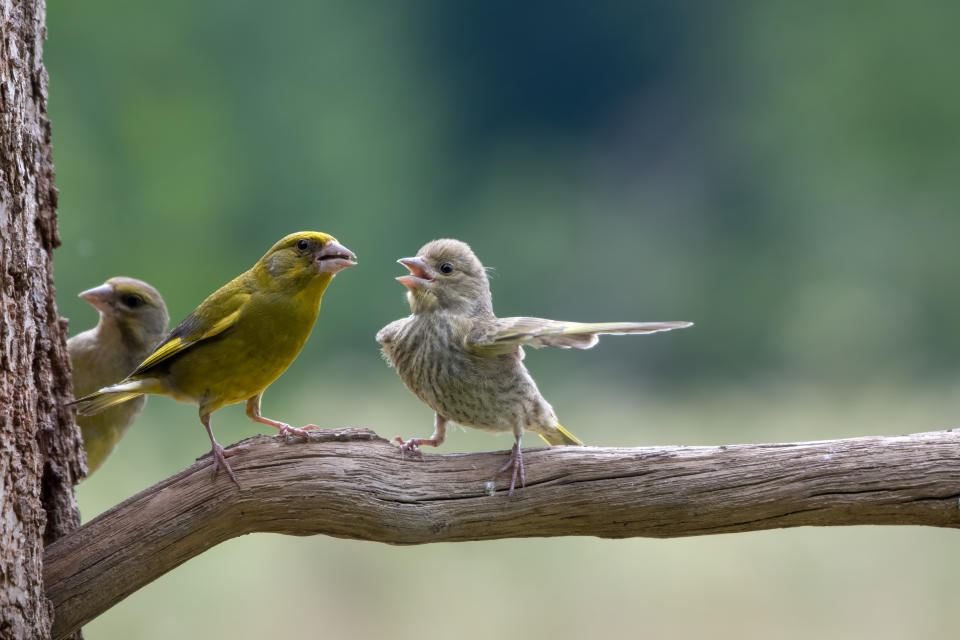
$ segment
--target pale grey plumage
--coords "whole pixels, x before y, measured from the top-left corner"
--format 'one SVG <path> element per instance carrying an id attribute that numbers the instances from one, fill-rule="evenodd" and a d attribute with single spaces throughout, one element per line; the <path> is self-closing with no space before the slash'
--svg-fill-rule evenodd
<path id="1" fill-rule="evenodd" d="M 73 384 L 75 397 L 81 397 L 120 380 L 136 368 L 153 350 L 165 335 L 169 319 L 165 304 L 157 289 L 142 281 L 124 277 L 113 277 L 102 285 L 79 294 L 100 311 L 97 326 L 68 339 L 67 346 L 73 370 Z M 138 397 L 113 407 L 95 416 L 77 416 L 77 423 L 80 427 L 87 456 L 88 475 L 92 475 L 103 463 L 129 428 L 146 402 L 145 397 Z"/>
<path id="2" fill-rule="evenodd" d="M 407 286 L 412 315 L 389 324 L 376 335 L 386 359 L 397 371 L 406 386 L 436 412 L 436 427 L 432 438 L 403 441 L 402 449 L 418 451 L 421 444 L 437 446 L 444 441 L 446 421 L 451 420 L 462 425 L 494 432 L 512 431 L 517 439 L 508 467 L 513 467 L 512 492 L 518 473 L 523 482 L 520 442 L 525 429 L 539 434 L 550 444 L 583 444 L 561 426 L 551 405 L 544 399 L 523 363 L 523 346 L 572 348 L 588 348 L 596 344 L 598 334 L 652 333 L 691 326 L 688 322 L 582 324 L 528 317 L 498 318 L 494 315 L 486 270 L 466 243 L 443 238 L 424 245 L 415 257 L 400 260 L 412 273 L 397 279 Z"/>

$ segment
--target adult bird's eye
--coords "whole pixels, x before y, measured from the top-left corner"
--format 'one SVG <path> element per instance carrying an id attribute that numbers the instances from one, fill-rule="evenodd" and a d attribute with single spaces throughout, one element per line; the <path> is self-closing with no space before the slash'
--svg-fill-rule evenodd
<path id="1" fill-rule="evenodd" d="M 454 271 L 454 267 L 450 262 L 446 262 L 441 264 L 439 268 L 440 272 L 444 274 L 450 274 Z"/>
<path id="2" fill-rule="evenodd" d="M 309 242 L 305 239 L 302 239 L 298 240 L 297 245 L 298 250 L 302 251 L 306 251 L 307 250 L 309 246 Z"/>
<path id="3" fill-rule="evenodd" d="M 144 300 L 141 296 L 134 294 L 129 294 L 122 297 L 122 303 L 126 306 L 130 308 L 135 308 L 140 306 L 144 304 Z"/>

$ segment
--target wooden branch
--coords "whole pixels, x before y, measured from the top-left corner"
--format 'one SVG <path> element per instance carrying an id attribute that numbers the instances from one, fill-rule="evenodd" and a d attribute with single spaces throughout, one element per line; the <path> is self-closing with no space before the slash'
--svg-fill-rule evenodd
<path id="1" fill-rule="evenodd" d="M 55 608 L 53 638 L 62 638 L 155 578 L 222 541 L 251 532 L 330 536 L 403 544 L 538 536 L 675 537 L 814 525 L 905 524 L 960 528 L 960 432 L 944 431 L 893 437 L 868 437 L 806 443 L 622 449 L 566 447 L 525 450 L 527 486 L 509 498 L 504 488 L 509 478 L 496 473 L 507 453 L 448 454 L 402 459 L 398 449 L 366 429 L 317 432 L 308 441 L 257 436 L 239 444 L 246 450 L 230 460 L 244 488 L 238 489 L 222 474 L 212 482 L 208 458 L 131 498 L 49 546 L 45 555 L 45 589 Z M 489 496 L 494 478 L 498 493 Z"/>

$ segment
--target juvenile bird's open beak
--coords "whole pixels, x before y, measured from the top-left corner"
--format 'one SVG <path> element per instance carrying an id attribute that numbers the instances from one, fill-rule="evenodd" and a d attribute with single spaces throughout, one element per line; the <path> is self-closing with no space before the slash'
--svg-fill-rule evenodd
<path id="1" fill-rule="evenodd" d="M 356 257 L 354 253 L 342 245 L 334 241 L 331 241 L 324 245 L 317 255 L 316 259 L 321 273 L 328 273 L 335 274 L 345 268 L 356 265 L 354 261 Z"/>
<path id="2" fill-rule="evenodd" d="M 402 258 L 396 261 L 409 269 L 410 274 L 395 278 L 412 292 L 418 289 L 426 289 L 433 282 L 434 278 L 429 275 L 426 264 L 420 257 L 413 257 L 409 258 Z"/>
<path id="3" fill-rule="evenodd" d="M 105 313 L 109 313 L 111 309 L 109 302 L 113 292 L 112 286 L 106 283 L 99 286 L 84 291 L 77 295 L 89 303 L 100 312 Z"/>

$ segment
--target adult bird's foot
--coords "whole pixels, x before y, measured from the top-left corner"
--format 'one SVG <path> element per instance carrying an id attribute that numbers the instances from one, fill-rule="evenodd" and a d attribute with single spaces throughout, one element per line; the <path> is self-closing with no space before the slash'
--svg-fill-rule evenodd
<path id="1" fill-rule="evenodd" d="M 512 477 L 510 486 L 508 496 L 512 496 L 514 492 L 517 480 L 519 476 L 521 486 L 525 488 L 525 480 L 521 449 L 519 443 L 515 443 L 511 452 L 509 460 L 504 466 L 499 469 L 498 474 L 512 468 Z"/>
<path id="2" fill-rule="evenodd" d="M 315 425 L 311 424 L 301 428 L 293 427 L 291 425 L 284 423 L 279 423 L 272 425 L 278 429 L 278 435 L 282 435 L 291 434 L 307 438 L 309 437 L 308 431 L 314 429 L 319 428 Z"/>
<path id="3" fill-rule="evenodd" d="M 307 438 L 309 437 L 308 430 L 319 428 L 312 424 L 299 428 L 293 427 L 289 424 L 271 419 L 260 415 L 259 402 L 259 395 L 247 402 L 247 415 L 256 422 L 269 425 L 277 429 L 279 435 L 284 435 L 291 434 Z"/>
<path id="4" fill-rule="evenodd" d="M 215 441 L 212 448 L 213 462 L 213 477 L 215 480 L 221 465 L 226 471 L 238 488 L 242 488 L 235 474 L 225 458 L 235 455 L 241 451 L 237 450 L 226 450 Z"/>

